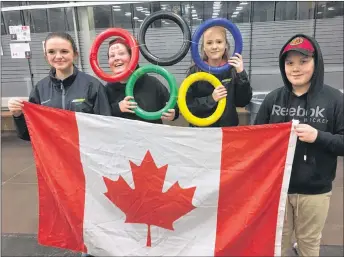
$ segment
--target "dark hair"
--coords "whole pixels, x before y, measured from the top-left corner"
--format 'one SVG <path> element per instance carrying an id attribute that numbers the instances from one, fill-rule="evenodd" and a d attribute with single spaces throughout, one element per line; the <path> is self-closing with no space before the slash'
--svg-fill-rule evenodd
<path id="1" fill-rule="evenodd" d="M 131 56 L 132 52 L 130 47 L 124 39 L 120 37 L 116 37 L 118 38 L 113 39 L 109 42 L 107 54 L 108 60 L 109 58 L 109 50 L 112 45 L 117 43 L 120 44 L 121 44 L 125 46 L 130 56 Z"/>
<path id="2" fill-rule="evenodd" d="M 49 33 L 45 40 L 44 45 L 45 50 L 46 48 L 46 43 L 49 39 L 54 38 L 61 38 L 66 40 L 70 42 L 72 46 L 73 51 L 74 53 L 78 53 L 78 51 L 75 43 L 73 39 L 68 33 L 64 32 L 51 32 L 53 33 Z"/>

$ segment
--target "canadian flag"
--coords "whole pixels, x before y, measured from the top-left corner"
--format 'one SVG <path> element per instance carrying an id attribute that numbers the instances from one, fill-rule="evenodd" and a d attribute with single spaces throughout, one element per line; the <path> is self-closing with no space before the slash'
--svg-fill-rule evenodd
<path id="1" fill-rule="evenodd" d="M 95 256 L 276 256 L 281 254 L 281 240 L 285 206 L 296 141 L 296 136 L 290 123 L 259 126 L 246 126 L 227 128 L 191 128 L 152 124 L 118 118 L 78 113 L 25 103 L 24 112 L 30 135 L 36 164 L 39 188 L 39 228 L 38 239 L 40 244 L 85 252 Z"/>

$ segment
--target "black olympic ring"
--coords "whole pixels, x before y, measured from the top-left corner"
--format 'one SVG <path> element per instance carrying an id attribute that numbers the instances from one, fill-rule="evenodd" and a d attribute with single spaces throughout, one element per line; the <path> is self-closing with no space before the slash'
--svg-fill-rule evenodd
<path id="1" fill-rule="evenodd" d="M 151 63 L 156 65 L 165 66 L 170 66 L 176 64 L 184 58 L 188 52 L 191 44 L 191 32 L 189 27 L 186 21 L 182 17 L 175 13 L 167 11 L 159 11 L 153 13 L 145 18 L 141 25 L 139 30 L 138 37 L 139 48 L 142 55 Z M 152 23 L 159 19 L 167 19 L 175 22 L 179 26 L 182 31 L 183 35 L 183 45 L 178 53 L 170 57 L 164 58 L 160 58 L 150 53 L 146 45 L 145 37 L 148 28 Z"/>

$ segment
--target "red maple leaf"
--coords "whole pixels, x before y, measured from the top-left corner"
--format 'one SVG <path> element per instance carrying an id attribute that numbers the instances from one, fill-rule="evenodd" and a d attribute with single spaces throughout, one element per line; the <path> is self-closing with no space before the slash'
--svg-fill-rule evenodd
<path id="1" fill-rule="evenodd" d="M 104 193 L 106 197 L 126 214 L 126 223 L 139 223 L 148 225 L 147 246 L 151 247 L 151 239 L 150 226 L 155 225 L 166 229 L 173 230 L 173 222 L 191 211 L 196 207 L 192 205 L 192 201 L 196 187 L 185 189 L 181 188 L 177 182 L 166 192 L 162 192 L 168 165 L 158 168 L 155 163 L 149 151 L 148 150 L 140 166 L 137 165 L 130 161 L 130 165 L 132 171 L 135 189 L 132 189 L 120 175 L 117 181 L 113 181 L 104 176 L 103 179 L 109 192 Z"/>

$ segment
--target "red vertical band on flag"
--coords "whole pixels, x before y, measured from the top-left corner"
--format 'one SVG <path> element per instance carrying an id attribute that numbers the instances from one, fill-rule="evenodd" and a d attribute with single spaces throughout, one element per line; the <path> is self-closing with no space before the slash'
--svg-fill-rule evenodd
<path id="1" fill-rule="evenodd" d="M 228 128 L 223 128 L 223 135 L 221 169 L 218 210 L 217 230 L 214 256 L 274 256 L 277 219 L 281 190 L 291 128 L 291 123 L 278 124 L 259 126 Z"/>
<path id="2" fill-rule="evenodd" d="M 29 103 L 24 103 L 24 113 L 30 136 L 37 170 L 39 193 L 39 227 L 38 240 L 40 244 L 57 247 L 70 249 L 76 251 L 87 252 L 83 239 L 83 223 L 85 199 L 85 178 L 82 165 L 80 158 L 78 130 L 75 113 L 46 107 Z"/>

